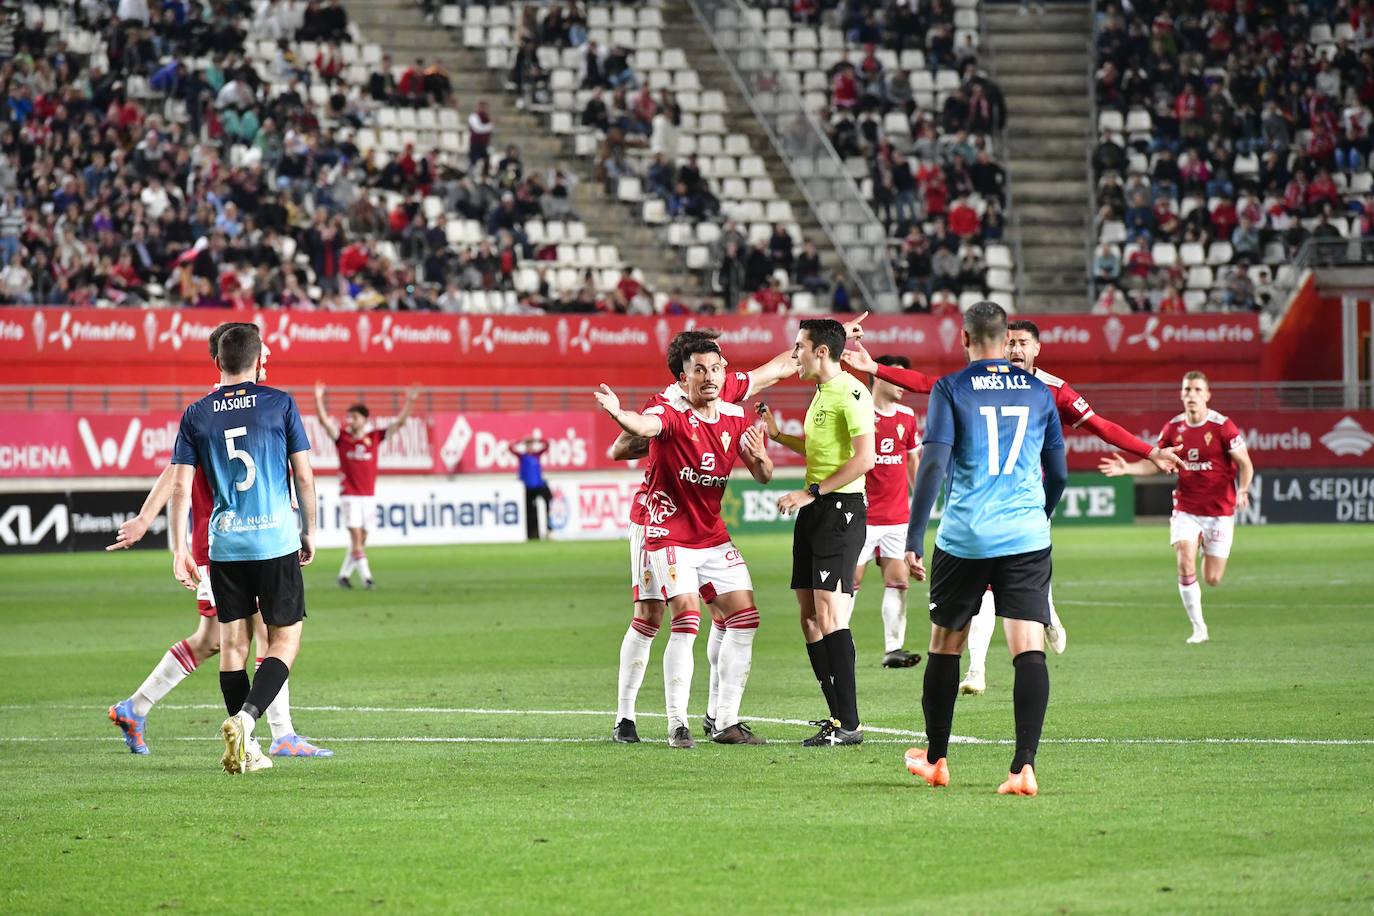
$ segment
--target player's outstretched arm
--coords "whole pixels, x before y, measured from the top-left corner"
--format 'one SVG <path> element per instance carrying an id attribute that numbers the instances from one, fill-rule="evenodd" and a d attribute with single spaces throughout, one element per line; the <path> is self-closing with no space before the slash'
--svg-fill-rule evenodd
<path id="1" fill-rule="evenodd" d="M 793 351 L 789 350 L 779 354 L 762 365 L 749 372 L 750 387 L 746 397 L 753 397 L 768 389 L 780 381 L 795 375 L 797 371 L 797 365 L 792 355 Z"/>
<path id="2" fill-rule="evenodd" d="M 169 464 L 162 471 L 145 500 L 138 514 L 122 523 L 119 528 L 116 542 L 106 547 L 106 552 L 130 548 L 142 539 L 153 522 L 166 506 L 171 498 L 174 479 L 173 465 Z"/>
<path id="3" fill-rule="evenodd" d="M 1229 450 L 1229 455 L 1238 467 L 1239 473 L 1239 480 L 1237 486 L 1237 507 L 1243 509 L 1249 506 L 1249 492 L 1254 476 L 1254 466 L 1246 446 L 1241 445 L 1236 448 Z"/>
<path id="4" fill-rule="evenodd" d="M 770 439 L 782 445 L 797 454 L 805 455 L 805 438 L 782 433 L 775 417 L 766 403 L 760 402 L 755 405 L 756 411 L 764 421 L 766 433 Z"/>
<path id="5" fill-rule="evenodd" d="M 1103 475 L 1108 477 L 1129 476 L 1151 476 L 1159 472 L 1155 465 L 1145 460 L 1130 462 L 1118 453 L 1113 454 L 1100 460 L 1098 468 Z"/>
<path id="6" fill-rule="evenodd" d="M 659 417 L 622 410 L 618 396 L 604 382 L 594 394 L 598 403 L 623 430 L 633 436 L 654 438 L 662 432 L 663 424 Z"/>
<path id="7" fill-rule="evenodd" d="M 1043 483 L 1045 494 L 1045 510 L 1047 517 L 1052 515 L 1062 497 L 1068 482 L 1068 469 L 1065 449 L 1061 446 L 1057 448 L 1046 448 L 1041 451 L 1041 461 L 1043 472 Z"/>
<path id="8" fill-rule="evenodd" d="M 308 565 L 313 561 L 315 553 L 316 495 L 313 471 L 309 458 L 309 450 L 293 452 L 289 457 L 293 474 L 302 523 L 300 559 L 300 566 Z"/>
<path id="9" fill-rule="evenodd" d="M 625 461 L 641 459 L 647 457 L 649 450 L 649 439 L 642 437 L 637 437 L 621 431 L 608 450 L 608 454 L 611 460 L 618 461 Z"/>
<path id="10" fill-rule="evenodd" d="M 1175 448 L 1163 449 L 1148 444 L 1119 425 L 1095 413 L 1082 422 L 1080 427 L 1092 433 L 1105 442 L 1150 462 L 1160 471 L 1167 473 L 1177 472 L 1179 465 Z"/>
<path id="11" fill-rule="evenodd" d="M 753 426 L 745 431 L 740 447 L 741 458 L 757 483 L 766 484 L 771 481 L 774 469 L 773 463 L 767 452 L 767 444 L 768 440 L 761 427 Z"/>
<path id="12" fill-rule="evenodd" d="M 861 344 L 856 343 L 852 351 L 848 349 L 841 354 L 842 363 L 858 372 L 873 374 L 880 379 L 917 393 L 928 393 L 932 391 L 937 378 L 918 371 L 879 364 Z"/>
<path id="13" fill-rule="evenodd" d="M 410 417 L 420 394 L 419 386 L 412 386 L 406 390 L 402 409 L 392 423 L 385 428 L 385 433 L 389 435 L 392 430 L 401 430 Z"/>
<path id="14" fill-rule="evenodd" d="M 195 467 L 187 464 L 171 464 L 173 482 L 171 496 L 171 532 L 173 552 L 173 575 L 187 590 L 195 590 L 199 581 L 199 572 L 188 548 L 188 520 L 191 503 L 191 496 Z"/>
<path id="15" fill-rule="evenodd" d="M 323 382 L 317 381 L 315 385 L 315 400 L 317 412 L 317 418 L 331 440 L 337 440 L 340 434 L 340 429 L 338 425 L 328 414 L 325 398 L 326 394 L 326 388 Z"/>

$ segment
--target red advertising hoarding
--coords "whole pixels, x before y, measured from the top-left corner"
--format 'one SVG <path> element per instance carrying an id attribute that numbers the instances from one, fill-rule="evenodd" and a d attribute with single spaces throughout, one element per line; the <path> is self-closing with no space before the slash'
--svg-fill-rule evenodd
<path id="1" fill-rule="evenodd" d="M 222 320 L 256 320 L 272 353 L 272 380 L 284 386 L 308 385 L 320 377 L 333 384 L 376 385 L 587 386 L 602 381 L 621 386 L 654 384 L 665 375 L 664 352 L 673 335 L 689 327 L 713 326 L 723 330 L 722 347 L 732 365 L 748 368 L 791 348 L 799 319 L 783 316 L 722 316 L 712 319 L 624 316 L 464 316 L 432 313 L 261 311 L 16 308 L 0 311 L 0 384 L 101 384 L 196 385 L 214 380 L 205 341 Z M 1204 368 L 1215 381 L 1255 379 L 1264 347 L 1253 315 L 1115 316 L 1061 315 L 1038 317 L 1047 362 L 1082 385 L 1094 382 L 1174 381 L 1185 368 Z M 904 354 L 925 371 L 945 373 L 963 365 L 958 319 L 951 317 L 874 315 L 864 322 L 869 350 Z"/>
<path id="2" fill-rule="evenodd" d="M 600 411 L 509 413 L 474 412 L 437 414 L 412 419 L 384 444 L 378 461 L 385 473 L 488 474 L 515 475 L 519 463 L 511 445 L 537 431 L 550 445 L 541 462 L 545 471 L 634 470 L 643 464 L 612 462 L 606 454 L 619 429 Z M 49 412 L 33 413 L 0 413 L 0 478 L 156 476 L 170 459 L 180 416 L 166 411 L 146 415 Z M 1374 411 L 1324 411 L 1233 413 L 1258 468 L 1374 468 Z M 1100 458 L 1114 449 L 1088 433 L 1069 429 L 1065 434 L 1070 470 L 1094 471 Z M 1110 418 L 1151 443 L 1172 413 L 1117 413 Z M 313 464 L 324 473 L 337 470 L 337 455 L 312 416 L 305 417 L 314 447 Z M 772 442 L 769 452 L 778 466 L 801 466 L 801 457 Z M 777 411 L 784 432 L 800 434 L 802 418 L 800 412 Z M 924 411 L 917 411 L 917 423 L 924 424 Z"/>

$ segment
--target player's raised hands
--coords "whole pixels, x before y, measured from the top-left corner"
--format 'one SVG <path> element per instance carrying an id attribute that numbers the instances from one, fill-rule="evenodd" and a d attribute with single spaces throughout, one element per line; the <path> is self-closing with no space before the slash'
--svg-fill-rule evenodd
<path id="1" fill-rule="evenodd" d="M 1182 468 L 1182 461 L 1177 457 L 1178 447 L 1174 446 L 1162 449 L 1157 447 L 1153 449 L 1148 457 L 1149 461 L 1162 472 L 1171 474 L 1179 472 Z"/>
<path id="2" fill-rule="evenodd" d="M 594 392 L 594 396 L 600 407 L 613 417 L 620 413 L 621 407 L 619 399 L 615 392 L 607 385 L 602 383 L 597 391 Z"/>
<path id="3" fill-rule="evenodd" d="M 856 341 L 853 349 L 846 349 L 841 355 L 841 363 L 857 371 L 867 373 L 877 373 L 878 365 L 872 356 L 861 344 Z"/>
<path id="4" fill-rule="evenodd" d="M 1101 473 L 1108 477 L 1113 477 L 1124 476 L 1129 473 L 1128 464 L 1126 460 L 1118 453 L 1113 454 L 1100 460 L 1098 468 Z"/>
<path id="5" fill-rule="evenodd" d="M 861 340 L 864 332 L 861 323 L 869 314 L 869 311 L 865 311 L 852 320 L 843 324 L 846 334 L 847 339 L 857 341 Z"/>
<path id="6" fill-rule="evenodd" d="M 138 516 L 134 516 L 122 523 L 118 530 L 116 542 L 106 547 L 106 551 L 129 549 L 140 541 L 146 533 L 149 525 Z"/>
<path id="7" fill-rule="evenodd" d="M 173 575 L 188 590 L 195 591 L 200 580 L 200 573 L 190 554 L 183 549 L 179 549 L 174 553 L 173 564 Z"/>
<path id="8" fill-rule="evenodd" d="M 314 391 L 316 399 L 323 399 L 326 392 L 326 385 L 321 381 L 316 380 L 314 387 Z"/>
<path id="9" fill-rule="evenodd" d="M 405 402 L 409 405 L 413 405 L 419 398 L 421 390 L 419 385 L 412 385 L 406 389 L 405 396 Z"/>
<path id="10" fill-rule="evenodd" d="M 744 432 L 741 444 L 741 451 L 761 460 L 766 457 L 768 439 L 763 430 L 760 426 L 751 426 Z"/>
<path id="11" fill-rule="evenodd" d="M 905 552 L 905 560 L 911 577 L 918 581 L 925 581 L 926 577 L 926 572 L 923 562 L 923 558 L 917 555 L 912 551 Z"/>

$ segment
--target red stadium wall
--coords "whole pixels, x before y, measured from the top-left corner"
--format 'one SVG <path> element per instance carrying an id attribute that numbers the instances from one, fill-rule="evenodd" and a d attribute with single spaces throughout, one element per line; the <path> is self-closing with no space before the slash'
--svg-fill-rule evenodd
<path id="1" fill-rule="evenodd" d="M 1263 375 L 1264 379 L 1340 380 L 1342 376 L 1342 359 L 1341 300 L 1337 297 L 1324 297 L 1319 294 L 1314 276 L 1309 272 L 1295 293 L 1282 322 L 1263 352 Z M 1363 305 L 1358 311 L 1359 332 L 1362 343 L 1368 340 L 1371 332 L 1368 308 Z M 1367 344 L 1363 344 L 1360 353 L 1367 353 Z"/>
<path id="2" fill-rule="evenodd" d="M 202 385 L 213 378 L 205 342 L 211 330 L 223 320 L 256 320 L 271 349 L 271 382 L 288 387 L 305 386 L 320 377 L 336 385 L 377 386 L 588 387 L 597 382 L 638 387 L 655 384 L 666 374 L 662 356 L 672 335 L 689 326 L 715 326 L 724 330 L 723 347 L 734 366 L 754 366 L 790 347 L 798 322 L 794 316 L 725 316 L 712 319 L 581 315 L 526 317 L 399 313 L 260 312 L 27 308 L 0 312 L 0 385 Z M 1124 316 L 1039 316 L 1046 369 L 1072 377 L 1076 384 L 1175 381 L 1184 368 L 1204 368 L 1215 381 L 1254 380 L 1264 351 L 1256 318 L 1250 315 Z M 945 373 L 964 364 L 957 318 L 925 316 L 871 316 L 865 323 L 869 350 L 903 354 L 927 372 Z"/>

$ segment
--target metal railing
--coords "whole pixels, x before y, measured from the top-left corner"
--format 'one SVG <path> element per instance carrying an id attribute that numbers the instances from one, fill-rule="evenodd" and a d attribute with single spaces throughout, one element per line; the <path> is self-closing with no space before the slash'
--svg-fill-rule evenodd
<path id="1" fill-rule="evenodd" d="M 27 412 L 56 411 L 134 413 L 181 410 L 207 393 L 204 385 L 187 387 L 22 385 L 0 387 L 0 411 Z M 436 388 L 423 389 L 416 409 L 422 414 L 479 411 L 515 413 L 542 411 L 580 411 L 597 409 L 588 388 Z M 1346 400 L 1348 387 L 1340 381 L 1311 381 L 1307 382 L 1216 382 L 1211 385 L 1216 405 L 1228 412 L 1307 411 L 1317 409 L 1353 409 Z M 1098 411 L 1108 416 L 1117 412 L 1180 411 L 1178 384 L 1172 382 L 1135 384 L 1082 384 L 1077 386 Z M 336 413 L 350 403 L 363 402 L 378 416 L 395 415 L 401 408 L 405 388 L 399 387 L 332 387 L 329 392 L 331 407 Z M 759 397 L 773 407 L 794 412 L 805 409 L 815 392 L 810 385 L 784 384 Z M 627 388 L 618 390 L 623 403 L 638 404 L 662 388 Z M 313 389 L 302 387 L 286 387 L 304 412 L 314 412 Z M 906 404 L 924 410 L 925 395 L 907 395 Z M 1374 407 L 1367 388 L 1355 408 Z"/>
<path id="2" fill-rule="evenodd" d="M 1085 292 L 1089 309 L 1096 303 L 1094 259 L 1097 242 L 1099 202 L 1098 197 L 1098 183 L 1094 173 L 1093 158 L 1097 140 L 1100 113 L 1096 95 L 1095 74 L 1099 33 L 1097 0 L 1089 0 L 1090 30 L 1090 44 L 1087 56 L 1087 89 L 1090 101 L 1089 120 L 1086 130 L 1085 146 L 1088 210 L 1084 223 Z"/>
<path id="3" fill-rule="evenodd" d="M 1312 269 L 1374 266 L 1374 239 L 1343 238 L 1310 238 L 1305 241 L 1291 263 L 1292 271 L 1286 272 L 1283 284 L 1275 282 L 1271 299 L 1265 311 L 1276 319 L 1285 312 L 1306 271 Z"/>
<path id="4" fill-rule="evenodd" d="M 1017 310 L 1022 310 L 1022 303 L 1027 291 L 1021 222 L 1021 216 L 1014 203 L 1014 175 L 1007 169 L 1003 192 L 1004 243 L 1008 233 L 1014 241 L 1012 247 L 1014 260 L 1015 292 L 1015 302 Z M 980 60 L 991 60 L 991 70 L 994 76 L 1001 76 L 996 64 L 996 55 L 988 53 L 990 46 L 987 15 L 980 8 L 978 20 L 979 52 Z M 996 158 L 1010 162 L 1006 123 L 1004 119 L 994 132 Z M 1002 92 L 1003 119 L 1006 115 L 1005 92 Z"/>
<path id="5" fill-rule="evenodd" d="M 754 114 L 840 258 L 868 309 L 883 312 L 897 312 L 901 303 L 888 255 L 886 229 L 878 220 L 813 113 L 808 111 L 795 81 L 770 53 L 762 33 L 753 24 L 740 0 L 688 0 L 694 12 Z"/>

